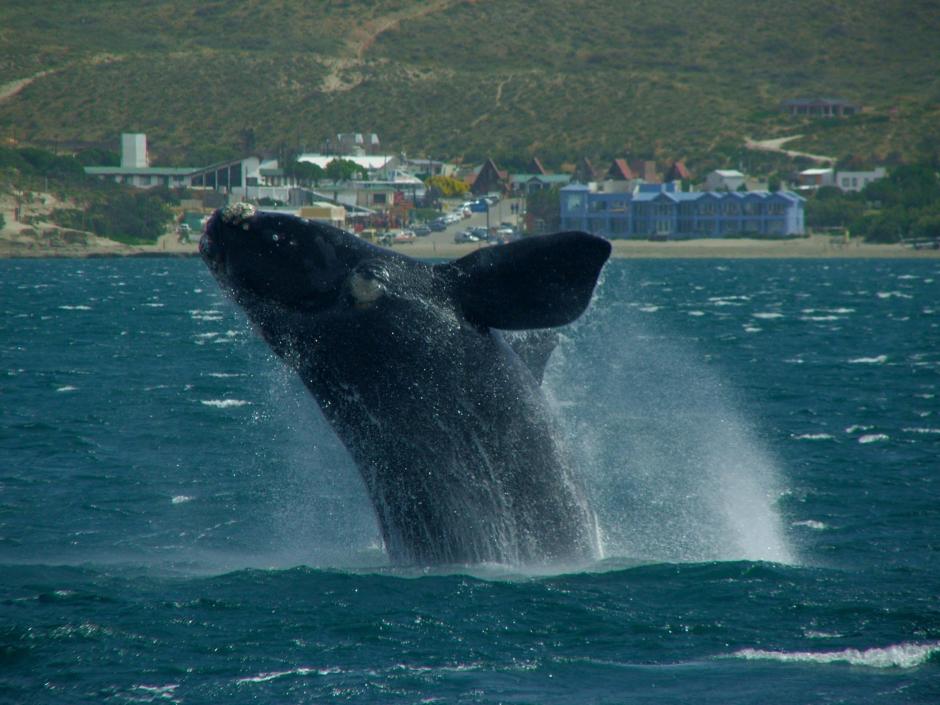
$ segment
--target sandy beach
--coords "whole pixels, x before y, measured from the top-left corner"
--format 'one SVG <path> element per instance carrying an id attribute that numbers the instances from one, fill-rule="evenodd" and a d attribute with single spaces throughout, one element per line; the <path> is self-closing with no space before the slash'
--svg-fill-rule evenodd
<path id="1" fill-rule="evenodd" d="M 909 246 L 868 244 L 860 241 L 845 242 L 841 239 L 823 235 L 813 235 L 804 238 L 785 240 L 735 239 L 691 240 L 657 242 L 642 240 L 614 240 L 612 257 L 627 259 L 698 258 L 711 259 L 788 258 L 831 258 L 835 259 L 866 258 L 940 258 L 940 249 L 915 249 Z M 88 237 L 87 242 L 71 242 L 66 238 L 33 238 L 5 230 L 0 236 L 0 258 L 30 258 L 63 257 L 74 258 L 124 256 L 197 256 L 197 242 L 181 243 L 175 235 L 165 235 L 154 245 L 132 246 L 93 236 Z M 413 243 L 393 246 L 391 250 L 414 257 L 425 259 L 455 259 L 480 248 L 481 244 L 458 244 L 419 239 Z"/>

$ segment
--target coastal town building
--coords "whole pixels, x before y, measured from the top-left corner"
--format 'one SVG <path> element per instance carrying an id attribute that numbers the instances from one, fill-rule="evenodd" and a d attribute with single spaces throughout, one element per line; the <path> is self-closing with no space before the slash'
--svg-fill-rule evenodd
<path id="1" fill-rule="evenodd" d="M 814 168 L 803 170 L 797 176 L 800 191 L 812 191 L 825 186 L 834 186 L 845 192 L 859 192 L 869 184 L 885 177 L 888 173 L 883 166 L 869 171 L 844 171 L 831 168 Z"/>
<path id="2" fill-rule="evenodd" d="M 866 171 L 845 171 L 839 170 L 836 174 L 835 185 L 844 192 L 855 192 L 860 191 L 869 184 L 886 177 L 888 171 L 883 167 L 879 167 L 872 170 Z"/>
<path id="3" fill-rule="evenodd" d="M 681 192 L 675 182 L 663 184 L 641 184 L 630 191 L 619 191 L 611 188 L 610 182 L 593 182 L 587 185 L 574 183 L 561 189 L 561 225 L 563 229 L 582 230 L 610 238 L 696 238 L 736 236 L 775 237 L 802 235 L 804 231 L 804 199 L 792 192 Z"/>
<path id="4" fill-rule="evenodd" d="M 841 98 L 799 98 L 784 101 L 781 105 L 783 110 L 793 116 L 830 117 L 848 117 L 856 114 L 861 111 L 858 105 Z"/>
<path id="5" fill-rule="evenodd" d="M 492 159 L 487 159 L 476 173 L 470 176 L 470 188 L 473 195 L 479 196 L 486 195 L 490 193 L 501 193 L 505 191 L 509 181 L 509 176 L 508 172 L 499 170 L 495 163 Z"/>
<path id="6" fill-rule="evenodd" d="M 704 186 L 705 191 L 736 191 L 740 188 L 745 185 L 746 176 L 741 171 L 733 169 L 721 169 L 714 170 L 706 175 Z"/>
<path id="7" fill-rule="evenodd" d="M 812 168 L 806 169 L 798 173 L 797 177 L 797 181 L 801 190 L 814 190 L 826 186 L 831 186 L 835 185 L 835 170 L 832 168 L 824 168 Z"/>
<path id="8" fill-rule="evenodd" d="M 525 195 L 547 189 L 563 187 L 571 182 L 571 174 L 523 173 L 525 174 L 512 174 L 510 177 L 510 190 L 512 194 L 521 195 Z"/>
<path id="9" fill-rule="evenodd" d="M 355 156 L 375 155 L 381 152 L 381 141 L 376 133 L 347 132 L 339 133 L 324 141 L 323 151 L 332 155 Z"/>

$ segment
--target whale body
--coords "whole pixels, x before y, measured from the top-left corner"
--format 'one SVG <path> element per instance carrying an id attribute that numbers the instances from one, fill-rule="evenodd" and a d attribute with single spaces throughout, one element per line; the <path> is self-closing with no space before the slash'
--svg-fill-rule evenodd
<path id="1" fill-rule="evenodd" d="M 338 228 L 283 214 L 257 211 L 249 204 L 235 204 L 212 215 L 200 242 L 200 254 L 223 289 L 240 305 L 275 353 L 296 371 L 361 471 L 390 560 L 400 564 L 453 564 L 490 562 L 531 565 L 590 561 L 599 555 L 597 522 L 561 444 L 539 382 L 556 338 L 551 329 L 574 321 L 586 309 L 611 246 L 606 240 L 581 232 L 556 233 L 478 250 L 451 263 L 431 264 L 376 247 Z"/>

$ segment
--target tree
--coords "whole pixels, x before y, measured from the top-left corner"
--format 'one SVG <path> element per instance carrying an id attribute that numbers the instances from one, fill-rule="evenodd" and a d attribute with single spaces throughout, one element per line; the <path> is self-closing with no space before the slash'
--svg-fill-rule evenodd
<path id="1" fill-rule="evenodd" d="M 434 189 L 445 198 L 460 197 L 467 193 L 469 189 L 466 183 L 453 177 L 439 175 L 429 178 L 425 183 L 430 189 Z"/>
<path id="2" fill-rule="evenodd" d="M 287 165 L 284 170 L 287 175 L 296 179 L 303 185 L 314 185 L 318 186 L 320 181 L 326 176 L 326 172 L 319 165 L 304 161 L 290 161 Z"/>
<path id="3" fill-rule="evenodd" d="M 335 158 L 327 164 L 325 172 L 326 177 L 334 181 L 347 181 L 351 180 L 358 174 L 362 178 L 367 178 L 368 174 L 367 170 L 353 161 L 340 158 Z"/>
<path id="4" fill-rule="evenodd" d="M 551 232 L 559 229 L 560 221 L 560 190 L 556 188 L 537 190 L 528 195 L 526 203 L 528 213 L 532 219 L 541 223 L 546 231 Z"/>

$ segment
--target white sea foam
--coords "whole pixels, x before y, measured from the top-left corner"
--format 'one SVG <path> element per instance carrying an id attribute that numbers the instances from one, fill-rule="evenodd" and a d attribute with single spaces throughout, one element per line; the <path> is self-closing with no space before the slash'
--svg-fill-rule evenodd
<path id="1" fill-rule="evenodd" d="M 795 440 L 810 440 L 814 441 L 821 440 L 833 440 L 833 436 L 829 434 L 825 433 L 812 433 L 810 434 L 802 434 L 790 435 Z"/>
<path id="2" fill-rule="evenodd" d="M 760 327 L 745 325 L 743 328 L 745 332 L 752 333 L 757 333 L 763 331 Z"/>
<path id="3" fill-rule="evenodd" d="M 209 322 L 222 321 L 222 316 L 221 312 L 213 309 L 204 310 L 202 309 L 189 310 L 190 317 L 194 320 Z"/>
<path id="4" fill-rule="evenodd" d="M 882 354 L 875 357 L 865 357 L 855 358 L 848 360 L 848 364 L 882 364 L 886 363 L 888 359 L 887 355 Z"/>
<path id="5" fill-rule="evenodd" d="M 830 639 L 843 638 L 842 634 L 834 632 L 825 632 L 814 630 L 804 630 L 804 636 L 811 639 Z"/>
<path id="6" fill-rule="evenodd" d="M 219 408 L 229 408 L 245 406 L 250 404 L 251 402 L 243 400 L 233 399 L 212 399 L 210 400 L 203 400 L 200 402 L 204 405 Z"/>
<path id="7" fill-rule="evenodd" d="M 62 310 L 75 311 L 88 311 L 92 310 L 91 306 L 85 305 L 60 305 L 58 308 Z"/>
<path id="8" fill-rule="evenodd" d="M 863 435 L 858 438 L 858 442 L 862 444 L 868 444 L 872 443 L 886 441 L 891 439 L 887 434 L 869 434 Z"/>
<path id="9" fill-rule="evenodd" d="M 866 425 L 853 425 L 846 428 L 845 431 L 846 434 L 851 434 L 855 433 L 859 431 L 864 431 L 871 430 L 874 426 Z"/>
<path id="10" fill-rule="evenodd" d="M 881 648 L 872 648 L 864 650 L 846 649 L 839 651 L 800 651 L 794 652 L 753 649 L 743 649 L 731 654 L 731 658 L 741 658 L 747 660 L 770 660 L 785 663 L 804 663 L 825 664 L 842 663 L 873 668 L 914 668 L 923 664 L 940 651 L 940 642 L 923 644 L 903 643 Z"/>
<path id="11" fill-rule="evenodd" d="M 728 302 L 749 301 L 750 297 L 743 295 L 729 295 L 727 296 L 709 297 L 709 301 L 718 303 L 719 302 Z"/>
<path id="12" fill-rule="evenodd" d="M 157 302 L 148 302 L 143 304 L 143 306 L 147 307 L 156 308 L 161 308 L 165 307 L 165 304 Z"/>
<path id="13" fill-rule="evenodd" d="M 131 698 L 131 702 L 141 702 L 145 703 L 154 702 L 169 702 L 176 703 L 181 702 L 174 697 L 174 692 L 179 686 L 179 684 L 170 684 L 162 686 L 139 684 L 132 687 L 134 694 Z"/>
<path id="14" fill-rule="evenodd" d="M 688 312 L 688 315 L 697 317 L 706 315 L 703 311 L 697 310 L 693 310 Z"/>
<path id="15" fill-rule="evenodd" d="M 914 298 L 910 295 L 902 292 L 896 291 L 889 291 L 885 292 L 877 292 L 877 297 L 881 299 L 899 298 L 910 299 Z"/>
<path id="16" fill-rule="evenodd" d="M 820 316 L 801 316 L 800 320 L 811 322 L 823 322 L 840 320 L 840 317 L 835 315 L 824 315 Z"/>
<path id="17" fill-rule="evenodd" d="M 903 431 L 908 433 L 925 434 L 940 434 L 940 428 L 915 427 L 902 428 Z"/>
<path id="18" fill-rule="evenodd" d="M 854 313 L 856 309 L 844 307 L 838 307 L 836 308 L 810 308 L 802 309 L 802 313 L 809 315 L 820 313 L 840 315 L 844 315 Z"/>
<path id="19" fill-rule="evenodd" d="M 296 676 L 319 675 L 323 676 L 335 673 L 340 673 L 342 670 L 336 667 L 322 668 L 299 667 L 297 668 L 284 671 L 265 672 L 254 676 L 237 679 L 235 684 L 257 683 L 261 683 L 291 676 Z"/>
<path id="20" fill-rule="evenodd" d="M 646 305 L 638 307 L 639 311 L 647 313 L 653 313 L 659 311 L 661 307 L 654 305 Z"/>
<path id="21" fill-rule="evenodd" d="M 826 530 L 828 527 L 828 525 L 822 522 L 815 520 L 808 520 L 796 521 L 792 523 L 792 526 L 806 527 L 815 530 Z"/>
<path id="22" fill-rule="evenodd" d="M 752 317 L 764 320 L 770 320 L 783 318 L 785 316 L 781 313 L 777 312 L 757 312 L 755 313 L 751 313 Z"/>
<path id="23" fill-rule="evenodd" d="M 78 388 L 74 386 L 70 385 L 66 385 L 56 389 L 57 392 L 67 392 L 76 391 Z"/>
<path id="24" fill-rule="evenodd" d="M 178 495 L 171 498 L 171 503 L 175 505 L 189 502 L 195 499 L 191 496 L 183 495 Z"/>
<path id="25" fill-rule="evenodd" d="M 242 377 L 246 375 L 243 373 L 233 373 L 213 372 L 209 372 L 206 376 L 223 379 Z"/>

